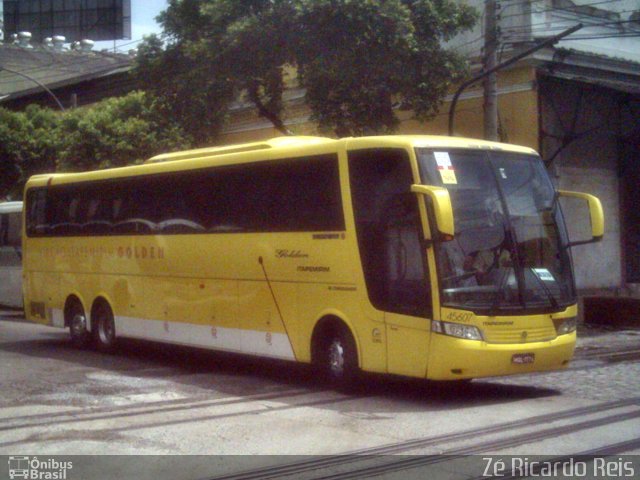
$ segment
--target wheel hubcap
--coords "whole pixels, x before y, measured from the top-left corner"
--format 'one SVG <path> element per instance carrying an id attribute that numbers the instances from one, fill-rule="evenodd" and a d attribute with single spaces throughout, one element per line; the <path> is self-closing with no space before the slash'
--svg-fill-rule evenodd
<path id="1" fill-rule="evenodd" d="M 86 331 L 86 320 L 84 315 L 78 314 L 72 318 L 71 327 L 72 331 L 75 336 L 79 336 L 83 335 Z"/>
<path id="2" fill-rule="evenodd" d="M 100 339 L 103 343 L 109 345 L 112 341 L 114 331 L 113 325 L 109 318 L 101 318 L 99 331 Z"/>
<path id="3" fill-rule="evenodd" d="M 330 371 L 333 376 L 339 377 L 343 375 L 344 371 L 344 365 L 345 361 L 344 354 L 344 348 L 339 340 L 334 340 L 329 347 L 329 365 Z"/>

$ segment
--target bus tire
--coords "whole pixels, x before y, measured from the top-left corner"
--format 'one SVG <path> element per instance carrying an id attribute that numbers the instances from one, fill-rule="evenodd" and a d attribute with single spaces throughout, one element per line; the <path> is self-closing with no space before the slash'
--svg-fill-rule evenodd
<path id="1" fill-rule="evenodd" d="M 83 308 L 78 299 L 71 299 L 66 307 L 65 312 L 66 320 L 69 326 L 70 335 L 72 344 L 75 348 L 84 349 L 90 345 L 91 335 L 87 328 L 86 316 Z"/>
<path id="2" fill-rule="evenodd" d="M 114 318 L 111 308 L 105 301 L 97 301 L 92 310 L 92 319 L 94 339 L 97 350 L 98 350 L 104 353 L 111 353 L 115 350 L 116 340 L 116 334 Z"/>
<path id="3" fill-rule="evenodd" d="M 321 354 L 321 361 L 322 377 L 330 386 L 343 391 L 349 391 L 356 387 L 359 374 L 357 351 L 353 337 L 347 328 L 343 326 L 333 330 L 323 343 L 323 348 Z"/>

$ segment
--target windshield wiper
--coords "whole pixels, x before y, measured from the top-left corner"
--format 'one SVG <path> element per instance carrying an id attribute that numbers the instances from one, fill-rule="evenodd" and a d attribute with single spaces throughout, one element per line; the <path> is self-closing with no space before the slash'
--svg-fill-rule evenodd
<path id="1" fill-rule="evenodd" d="M 554 194 L 552 204 L 549 208 L 550 211 L 555 214 L 557 207 L 559 203 L 560 195 L 558 192 L 559 191 L 554 190 Z"/>
<path id="2" fill-rule="evenodd" d="M 502 289 L 505 283 L 505 279 L 509 276 L 507 274 L 513 269 L 509 268 L 505 268 L 501 275 L 499 284 L 493 298 L 491 307 L 491 311 L 495 311 L 501 306 L 502 300 Z"/>
<path id="3" fill-rule="evenodd" d="M 510 218 L 507 214 L 505 226 L 505 237 L 508 238 L 508 250 L 511 256 L 511 262 L 517 285 L 519 304 L 524 308 L 526 308 L 526 304 L 524 292 L 526 282 L 524 272 L 524 262 L 519 253 L 517 238 Z"/>
<path id="4" fill-rule="evenodd" d="M 556 298 L 551 292 L 549 288 L 545 283 L 538 275 L 536 271 L 532 267 L 530 269 L 534 277 L 542 287 L 543 290 L 553 309 L 557 309 L 559 305 Z"/>
<path id="5" fill-rule="evenodd" d="M 512 265 L 515 259 L 513 252 L 513 248 L 505 248 L 505 243 L 513 245 L 513 238 L 510 233 L 510 230 L 506 223 L 502 223 L 503 231 L 503 238 L 502 242 L 499 246 L 499 250 L 496 252 L 498 265 L 499 268 L 500 258 L 504 250 L 508 251 L 511 257 Z M 493 311 L 497 310 L 500 306 L 502 302 L 501 293 L 509 272 L 513 269 L 515 276 L 515 267 L 511 267 L 509 268 L 505 268 L 501 275 L 497 290 L 493 299 L 491 309 Z"/>

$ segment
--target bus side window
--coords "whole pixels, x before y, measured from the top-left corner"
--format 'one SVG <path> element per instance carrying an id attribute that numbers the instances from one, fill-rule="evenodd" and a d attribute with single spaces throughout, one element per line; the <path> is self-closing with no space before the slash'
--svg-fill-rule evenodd
<path id="1" fill-rule="evenodd" d="M 22 218 L 20 213 L 13 213 L 8 215 L 8 224 L 6 234 L 6 242 L 3 244 L 16 248 L 21 248 L 21 236 Z"/>
<path id="2" fill-rule="evenodd" d="M 397 149 L 356 150 L 349 153 L 350 178 L 357 237 L 368 294 L 372 305 L 380 310 L 403 314 L 429 317 L 431 312 L 430 290 L 424 249 L 421 245 L 420 224 L 417 198 L 409 192 L 413 177 L 407 152 Z"/>
<path id="3" fill-rule="evenodd" d="M 27 216 L 26 219 L 26 228 L 28 236 L 38 236 L 46 234 L 49 229 L 49 227 L 46 216 L 47 212 L 47 199 L 46 190 L 41 188 L 37 188 L 28 190 L 26 197 L 27 201 L 25 207 Z"/>
<path id="4" fill-rule="evenodd" d="M 0 214 L 0 247 L 8 245 L 8 229 L 9 231 L 8 222 L 8 214 Z"/>

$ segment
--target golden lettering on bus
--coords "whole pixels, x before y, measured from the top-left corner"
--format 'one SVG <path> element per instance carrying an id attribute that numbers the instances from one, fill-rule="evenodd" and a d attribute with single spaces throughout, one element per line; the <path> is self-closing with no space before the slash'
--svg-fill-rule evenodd
<path id="1" fill-rule="evenodd" d="M 130 247 L 120 246 L 117 250 L 117 254 L 119 258 L 134 259 L 164 259 L 164 248 L 152 246 L 149 247 L 145 246 L 140 246 Z"/>
<path id="2" fill-rule="evenodd" d="M 40 256 L 51 258 L 58 257 L 97 257 L 114 256 L 115 252 L 113 248 L 92 246 L 91 247 L 85 246 L 72 246 L 68 247 L 46 247 L 40 250 Z"/>

